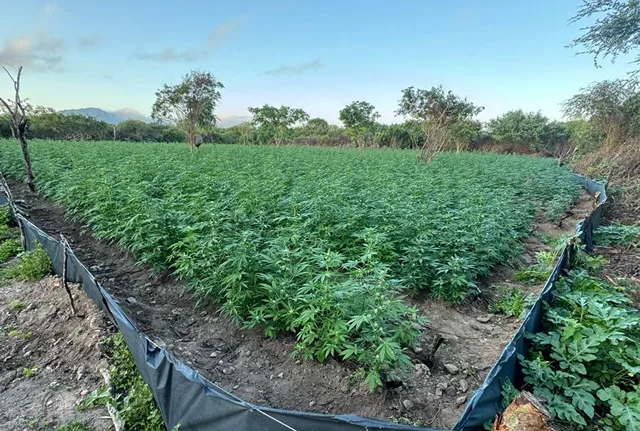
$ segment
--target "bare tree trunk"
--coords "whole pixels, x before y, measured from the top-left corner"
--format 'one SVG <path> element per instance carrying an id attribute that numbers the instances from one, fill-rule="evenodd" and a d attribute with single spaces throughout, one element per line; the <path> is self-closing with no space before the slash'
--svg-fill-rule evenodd
<path id="1" fill-rule="evenodd" d="M 36 192 L 35 179 L 32 169 L 30 154 L 27 142 L 22 131 L 18 131 L 19 139 L 21 146 L 24 158 L 27 177 L 27 184 L 30 190 L 35 193 Z"/>
<path id="2" fill-rule="evenodd" d="M 21 65 L 17 70 L 15 79 L 6 67 L 2 67 L 13 83 L 15 92 L 13 106 L 4 99 L 0 97 L 0 102 L 5 110 L 10 114 L 12 127 L 11 128 L 13 136 L 19 140 L 21 145 L 25 163 L 27 178 L 27 183 L 29 188 L 32 192 L 36 192 L 35 182 L 35 178 L 32 170 L 28 144 L 25 137 L 25 133 L 28 122 L 27 108 L 20 96 L 20 82 L 23 69 Z"/>

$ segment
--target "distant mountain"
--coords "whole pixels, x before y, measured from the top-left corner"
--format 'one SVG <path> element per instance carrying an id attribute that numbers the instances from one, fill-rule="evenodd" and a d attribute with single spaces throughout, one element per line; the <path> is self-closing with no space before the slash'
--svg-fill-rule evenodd
<path id="1" fill-rule="evenodd" d="M 152 120 L 134 109 L 126 108 L 115 111 L 106 111 L 98 108 L 90 107 L 88 108 L 62 110 L 61 113 L 67 115 L 83 115 L 95 118 L 110 124 L 117 124 L 126 120 L 132 119 L 149 122 Z"/>
<path id="2" fill-rule="evenodd" d="M 252 116 L 246 116 L 233 115 L 229 116 L 223 116 L 219 117 L 219 121 L 217 122 L 217 126 L 221 128 L 227 128 L 232 127 L 251 120 Z"/>
<path id="3" fill-rule="evenodd" d="M 114 111 L 106 111 L 99 108 L 91 107 L 86 108 L 61 110 L 60 112 L 66 115 L 83 115 L 95 118 L 110 124 L 117 124 L 126 120 L 133 119 L 151 123 L 151 118 L 147 117 L 136 110 L 131 108 L 125 108 Z M 251 120 L 251 116 L 234 115 L 229 116 L 224 116 L 220 117 L 217 126 L 221 128 L 228 128 Z"/>

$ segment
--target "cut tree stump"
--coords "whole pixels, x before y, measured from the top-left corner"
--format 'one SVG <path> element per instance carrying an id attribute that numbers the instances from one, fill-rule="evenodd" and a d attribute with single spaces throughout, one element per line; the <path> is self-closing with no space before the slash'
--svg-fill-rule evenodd
<path id="1" fill-rule="evenodd" d="M 551 420 L 550 414 L 539 399 L 529 392 L 523 391 L 518 396 L 507 408 L 503 413 L 498 415 L 491 429 L 493 431 L 556 431 L 550 424 Z"/>

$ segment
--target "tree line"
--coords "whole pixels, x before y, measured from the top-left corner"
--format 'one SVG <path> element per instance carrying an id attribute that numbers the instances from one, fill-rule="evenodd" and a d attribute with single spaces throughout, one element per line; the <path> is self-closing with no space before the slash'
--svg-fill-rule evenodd
<path id="1" fill-rule="evenodd" d="M 47 139 L 188 142 L 192 149 L 202 141 L 211 143 L 340 146 L 410 149 L 421 149 L 422 160 L 429 161 L 438 151 L 487 150 L 502 152 L 528 152 L 564 158 L 614 146 L 640 137 L 640 96 L 637 73 L 632 74 L 629 79 L 604 81 L 590 85 L 564 103 L 563 112 L 568 121 L 554 121 L 538 112 L 510 111 L 485 123 L 476 118 L 485 108 L 439 86 L 426 89 L 411 87 L 402 90 L 395 113 L 404 121 L 396 124 L 382 124 L 377 109 L 368 101 L 354 101 L 338 112 L 342 126 L 331 125 L 324 119 L 311 117 L 302 109 L 286 106 L 277 107 L 268 105 L 248 108 L 253 120 L 225 129 L 216 127 L 215 111 L 221 98 L 222 83 L 210 72 L 192 71 L 178 85 L 164 85 L 156 93 L 156 100 L 152 107 L 153 124 L 130 119 L 114 126 L 90 117 L 78 115 L 64 115 L 51 109 L 25 105 L 28 121 L 21 130 L 25 138 Z M 629 22 L 640 24 L 640 18 L 632 14 L 634 7 L 608 8 L 608 0 L 587 0 L 574 19 L 579 20 L 597 13 L 608 13 L 610 17 L 585 28 L 585 34 L 575 41 L 574 46 L 584 46 L 594 57 L 613 56 L 636 47 L 637 29 L 622 24 Z M 16 129 L 6 107 L 4 115 L 0 115 L 0 137 L 14 136 Z M 623 35 L 612 39 L 610 34 Z"/>
<path id="2" fill-rule="evenodd" d="M 404 122 L 393 124 L 378 123 L 379 114 L 373 105 L 364 101 L 356 101 L 346 106 L 338 113 L 343 126 L 332 125 L 322 118 L 312 118 L 303 110 L 286 106 L 276 107 L 268 105 L 248 108 L 254 118 L 250 121 L 228 128 L 196 126 L 190 133 L 200 133 L 208 143 L 338 146 L 408 149 L 421 149 L 429 139 L 442 149 L 460 150 L 489 148 L 495 150 L 544 153 L 552 155 L 560 148 L 567 145 L 586 150 L 595 148 L 605 134 L 612 135 L 614 131 L 608 121 L 596 112 L 586 112 L 584 105 L 589 98 L 605 98 L 619 83 L 607 81 L 576 96 L 568 102 L 566 112 L 578 120 L 563 122 L 552 121 L 538 112 L 510 111 L 483 124 L 474 118 L 483 108 L 440 87 L 423 90 L 412 88 L 404 89 L 396 114 L 408 117 Z M 36 107 L 31 110 L 25 136 L 29 139 L 96 141 L 114 140 L 136 142 L 186 142 L 190 134 L 178 123 L 148 123 L 137 120 L 127 120 L 114 125 L 84 115 L 66 115 L 48 108 Z M 615 99 L 607 100 L 609 109 L 617 103 L 626 105 L 619 108 L 636 121 L 628 132 L 635 134 L 640 131 L 640 104 Z M 9 138 L 12 134 L 8 115 L 0 115 L 0 137 Z M 602 105 L 600 100 L 591 100 L 595 107 Z M 632 93 L 627 96 L 631 99 L 639 96 Z M 626 131 L 615 129 L 617 135 Z M 594 118 L 588 122 L 584 117 Z"/>

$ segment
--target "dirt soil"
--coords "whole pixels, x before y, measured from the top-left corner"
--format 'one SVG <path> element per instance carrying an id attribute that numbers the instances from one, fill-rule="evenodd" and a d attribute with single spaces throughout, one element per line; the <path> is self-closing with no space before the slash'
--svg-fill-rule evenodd
<path id="1" fill-rule="evenodd" d="M 622 245 L 608 246 L 595 246 L 595 252 L 605 257 L 609 263 L 605 265 L 603 272 L 604 277 L 614 284 L 620 284 L 631 288 L 628 292 L 636 307 L 640 310 L 640 248 L 636 244 L 629 246 Z M 621 192 L 613 196 L 609 210 L 605 212 L 602 222 L 603 225 L 618 223 L 629 225 L 640 225 L 640 181 L 630 181 L 630 185 L 623 186 Z"/>
<path id="2" fill-rule="evenodd" d="M 423 335 L 421 349 L 428 353 L 439 336 L 446 340 L 437 351 L 434 363 L 429 367 L 417 360 L 412 375 L 404 379 L 402 387 L 382 389 L 372 393 L 352 377 L 356 368 L 353 363 L 330 360 L 325 363 L 299 360 L 291 356 L 296 339 L 293 334 L 283 334 L 274 339 L 266 339 L 260 329 L 241 330 L 214 306 L 195 307 L 196 301 L 184 285 L 168 276 L 153 276 L 149 267 L 137 265 L 131 255 L 114 246 L 94 240 L 88 229 L 66 217 L 63 209 L 42 197 L 31 194 L 24 184 L 12 182 L 10 186 L 16 199 L 24 200 L 22 204 L 34 223 L 53 236 L 63 233 L 77 255 L 103 286 L 117 298 L 141 330 L 160 345 L 164 345 L 179 359 L 192 366 L 211 381 L 247 401 L 278 408 L 337 414 L 354 414 L 386 420 L 398 419 L 425 426 L 449 429 L 456 423 L 472 393 L 479 387 L 520 323 L 517 319 L 489 315 L 487 300 L 482 299 L 457 307 L 430 299 L 420 301 L 420 310 L 430 318 Z M 536 222 L 535 231 L 554 236 L 573 232 L 577 221 L 590 212 L 591 204 L 586 194 L 559 227 L 540 219 Z M 527 240 L 522 265 L 532 264 L 534 254 L 545 247 L 535 236 Z M 512 268 L 498 267 L 494 276 L 483 282 L 487 285 L 508 283 L 515 272 Z M 539 292 L 540 286 L 527 288 Z"/>
<path id="3" fill-rule="evenodd" d="M 78 412 L 76 408 L 85 395 L 100 386 L 103 381 L 98 369 L 102 367 L 107 368 L 98 346 L 99 340 L 115 330 L 112 326 L 84 293 L 79 285 L 70 285 L 80 317 L 71 317 L 68 298 L 58 277 L 49 276 L 38 282 L 17 282 L 0 287 L 0 412 L 0 430 L 51 430 L 60 425 L 78 421 L 95 430 L 111 429 L 111 418 L 101 408 Z M 29 378 L 23 374 L 25 369 L 32 369 L 36 374 Z"/>

